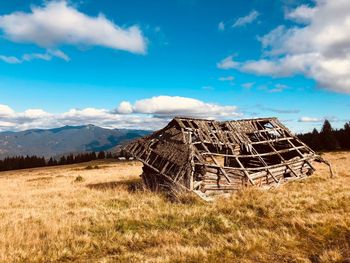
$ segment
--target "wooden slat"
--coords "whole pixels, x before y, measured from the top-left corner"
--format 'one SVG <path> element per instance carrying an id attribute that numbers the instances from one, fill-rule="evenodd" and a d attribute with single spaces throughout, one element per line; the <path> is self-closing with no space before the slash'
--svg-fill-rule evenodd
<path id="1" fill-rule="evenodd" d="M 229 170 L 244 170 L 244 169 L 248 171 L 255 171 L 264 170 L 265 168 L 266 167 L 258 168 L 248 168 L 234 167 L 224 166 L 221 168 Z M 269 168 L 273 168 L 277 167 L 286 166 L 287 164 L 291 164 L 296 163 L 300 161 L 303 161 L 309 158 L 310 157 L 304 157 L 306 158 L 301 158 L 297 160 L 285 161 L 287 162 L 275 165 L 271 165 L 267 167 Z M 205 166 L 218 168 L 222 166 L 220 166 L 213 164 L 204 164 Z M 204 165 L 201 163 L 195 163 L 195 165 Z"/>
<path id="2" fill-rule="evenodd" d="M 211 153 L 213 152 L 208 153 L 204 152 L 206 153 L 202 153 L 202 155 L 212 155 L 216 156 L 231 157 L 246 158 L 262 156 L 267 156 L 274 155 L 277 153 L 273 152 L 263 153 L 259 153 L 248 155 L 235 155 L 229 154 Z M 296 149 L 284 149 L 282 150 L 278 150 L 279 153 L 284 153 L 289 152 L 294 150 Z M 298 146 L 300 147 L 296 147 L 299 149 L 306 148 L 303 146 Z"/>
<path id="3" fill-rule="evenodd" d="M 225 177 L 228 181 L 229 183 L 230 181 L 230 179 L 223 168 L 221 167 L 223 166 L 220 166 L 216 159 L 212 156 L 214 155 L 209 155 L 213 161 L 219 168 L 221 172 Z M 207 152 L 209 152 L 209 149 L 204 145 L 206 144 L 202 144 L 202 145 Z"/>

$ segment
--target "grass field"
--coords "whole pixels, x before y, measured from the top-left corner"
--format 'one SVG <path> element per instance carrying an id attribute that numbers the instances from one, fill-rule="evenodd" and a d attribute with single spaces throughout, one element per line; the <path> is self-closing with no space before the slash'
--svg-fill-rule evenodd
<path id="1" fill-rule="evenodd" d="M 288 183 L 275 190 L 265 191 L 257 189 L 249 189 L 211 203 L 207 203 L 188 196 L 176 203 L 170 201 L 160 194 L 142 191 L 138 175 L 141 173 L 141 165 L 136 162 L 108 162 L 6 172 L 0 173 L 0 262 L 201 262 L 341 262 L 350 256 L 350 153 L 333 153 L 324 155 L 333 165 L 338 176 L 330 180 L 327 166 L 317 165 L 318 171 L 311 178 L 301 181 Z"/>

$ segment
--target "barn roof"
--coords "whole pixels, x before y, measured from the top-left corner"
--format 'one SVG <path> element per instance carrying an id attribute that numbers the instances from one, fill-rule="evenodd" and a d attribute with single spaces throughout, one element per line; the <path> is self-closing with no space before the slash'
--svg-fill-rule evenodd
<path id="1" fill-rule="evenodd" d="M 176 117 L 164 128 L 134 142 L 126 146 L 126 150 L 139 160 L 143 162 L 146 167 L 155 173 L 166 178 L 191 190 L 195 190 L 195 174 L 200 172 L 199 167 L 209 170 L 216 170 L 220 178 L 224 178 L 230 184 L 232 177 L 239 176 L 252 185 L 256 185 L 260 175 L 267 176 L 267 185 L 270 178 L 273 183 L 279 183 L 279 176 L 288 173 L 297 178 L 304 176 L 309 170 L 314 171 L 310 161 L 317 156 L 312 150 L 295 136 L 276 117 L 227 121 L 221 121 L 180 117 Z"/>

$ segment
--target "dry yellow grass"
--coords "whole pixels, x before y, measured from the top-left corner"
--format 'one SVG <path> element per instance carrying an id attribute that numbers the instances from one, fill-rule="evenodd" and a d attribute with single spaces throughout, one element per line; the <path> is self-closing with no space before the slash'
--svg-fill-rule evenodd
<path id="1" fill-rule="evenodd" d="M 284 185 L 276 190 L 266 191 L 251 189 L 240 192 L 229 198 L 219 199 L 212 203 L 207 203 L 188 197 L 183 199 L 184 203 L 172 203 L 160 194 L 142 191 L 138 186 L 141 165 L 137 163 L 98 163 L 100 169 L 85 169 L 87 164 L 0 173 L 0 262 L 205 262 L 341 262 L 350 255 L 350 153 L 332 153 L 325 156 L 336 168 L 337 177 L 330 179 L 327 167 L 318 164 L 319 171 L 309 179 Z"/>

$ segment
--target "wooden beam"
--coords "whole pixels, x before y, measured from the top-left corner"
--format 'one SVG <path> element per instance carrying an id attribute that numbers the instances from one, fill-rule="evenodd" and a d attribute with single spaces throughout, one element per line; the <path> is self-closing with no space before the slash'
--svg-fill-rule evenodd
<path id="1" fill-rule="evenodd" d="M 218 168 L 222 167 L 223 169 L 232 170 L 237 170 L 241 171 L 245 169 L 245 170 L 250 171 L 254 171 L 265 170 L 266 168 L 267 167 L 249 168 L 234 167 L 224 166 L 220 166 L 215 164 L 211 164 L 195 163 L 195 165 L 204 165 L 210 167 Z M 305 161 L 306 160 L 310 158 L 308 157 L 304 157 L 306 158 L 294 159 L 296 160 L 287 161 L 284 163 L 273 165 L 268 166 L 269 169 L 272 168 L 282 167 L 283 166 L 296 164 L 296 163 Z"/>
<path id="2" fill-rule="evenodd" d="M 254 186 L 255 185 L 254 181 L 250 178 L 249 172 L 248 174 L 247 170 L 239 160 L 236 156 L 236 160 L 240 166 L 243 170 L 244 173 L 248 179 L 250 183 Z"/>
<path id="3" fill-rule="evenodd" d="M 283 163 L 287 162 L 286 161 L 283 157 L 275 148 L 269 141 L 268 144 L 273 151 L 279 156 L 282 162 Z M 288 165 L 285 166 L 295 175 L 293 176 L 299 177 L 295 171 Z M 260 123 L 258 124 L 262 127 L 260 124 Z M 294 145 L 293 150 L 295 147 Z M 272 123 L 271 125 L 273 125 Z"/>
<path id="4" fill-rule="evenodd" d="M 231 182 L 230 178 L 228 176 L 225 171 L 222 167 L 223 166 L 220 166 L 216 159 L 212 156 L 214 155 L 210 155 L 209 153 L 209 155 L 214 162 L 219 168 L 221 172 L 227 180 L 229 182 Z M 206 151 L 210 153 L 209 149 L 204 145 L 206 144 L 202 144 L 202 145 Z"/>
<path id="5" fill-rule="evenodd" d="M 213 152 L 208 153 L 204 152 L 206 153 L 202 153 L 202 155 L 210 155 L 226 157 L 231 157 L 246 158 L 262 156 L 267 156 L 274 155 L 277 153 L 273 152 L 265 153 L 260 153 L 248 155 L 236 155 L 228 154 L 212 153 Z M 295 149 L 286 149 L 282 150 L 278 150 L 279 153 L 283 153 L 292 151 Z M 304 146 L 300 146 L 299 149 L 304 148 Z"/>
<path id="6" fill-rule="evenodd" d="M 188 191 L 189 189 L 175 181 L 172 178 L 158 170 L 158 169 L 149 164 L 145 162 L 141 159 L 139 158 L 135 158 L 137 159 L 145 165 L 152 169 L 153 170 L 157 173 L 158 173 L 166 178 L 171 182 L 185 190 Z"/>

